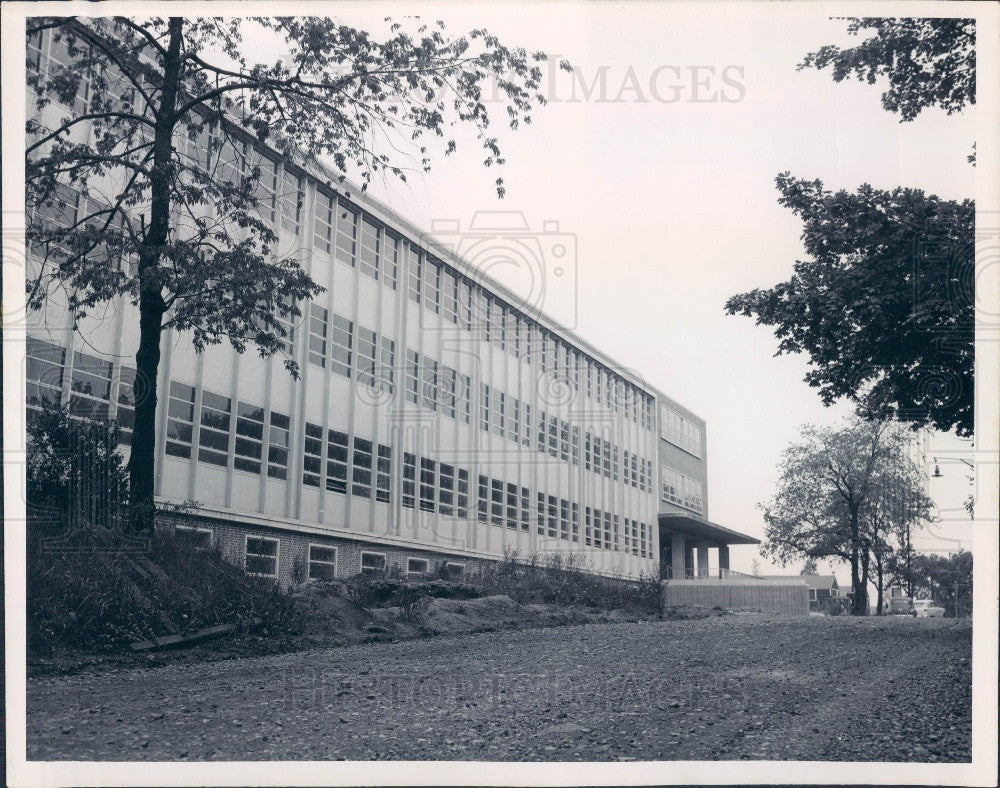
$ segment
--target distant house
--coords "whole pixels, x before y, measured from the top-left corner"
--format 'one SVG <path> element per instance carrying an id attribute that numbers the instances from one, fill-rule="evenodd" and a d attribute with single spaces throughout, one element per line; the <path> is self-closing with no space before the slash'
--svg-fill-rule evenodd
<path id="1" fill-rule="evenodd" d="M 841 598 L 839 585 L 835 575 L 813 575 L 808 574 L 799 576 L 807 584 L 810 611 L 821 611 L 826 601 L 830 599 Z M 767 578 L 787 578 L 789 575 L 768 575 Z"/>

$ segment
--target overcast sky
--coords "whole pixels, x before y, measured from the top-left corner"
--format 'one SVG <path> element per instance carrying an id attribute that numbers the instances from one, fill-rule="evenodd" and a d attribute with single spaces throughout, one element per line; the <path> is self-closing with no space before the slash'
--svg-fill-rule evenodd
<path id="1" fill-rule="evenodd" d="M 773 178 L 782 170 L 838 188 L 912 186 L 955 200 L 973 195 L 976 170 L 966 163 L 974 138 L 974 108 L 954 117 L 932 109 L 905 125 L 880 107 L 880 86 L 833 82 L 828 72 L 795 70 L 805 53 L 827 43 L 851 44 L 843 22 L 829 19 L 829 8 L 786 4 L 633 4 L 419 6 L 424 19 L 442 19 L 454 33 L 483 25 L 507 42 L 569 59 L 589 85 L 603 68 L 607 86 L 585 99 L 577 78 L 561 72 L 545 86 L 552 103 L 534 113 L 532 125 L 502 135 L 507 197 L 498 201 L 493 185 L 498 170 L 483 168 L 480 148 L 459 134 L 459 154 L 434 160 L 432 172 L 407 181 L 375 184 L 373 193 L 419 226 L 430 229 L 437 220 L 458 220 L 466 228 L 476 210 L 522 211 L 533 229 L 552 219 L 575 240 L 577 256 L 569 277 L 549 282 L 545 310 L 708 420 L 710 519 L 762 538 L 764 525 L 755 504 L 772 494 L 780 452 L 795 439 L 799 424 L 832 422 L 849 412 L 848 406 L 825 407 L 802 379 L 807 367 L 804 357 L 772 357 L 777 343 L 771 330 L 723 313 L 723 303 L 734 293 L 787 280 L 801 251 L 799 219 L 777 204 Z M 956 508 L 969 490 L 962 465 L 952 462 L 930 488 L 948 520 L 960 523 L 916 540 L 917 547 L 947 549 L 940 536 L 972 539 Z M 377 30 L 390 7 L 337 6 L 345 22 Z M 749 569 L 755 550 L 734 548 L 734 568 Z"/>

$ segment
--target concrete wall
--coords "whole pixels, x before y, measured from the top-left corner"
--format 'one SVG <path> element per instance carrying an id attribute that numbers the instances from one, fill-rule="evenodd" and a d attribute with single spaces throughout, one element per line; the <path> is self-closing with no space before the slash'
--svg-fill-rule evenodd
<path id="1" fill-rule="evenodd" d="M 726 580 L 668 580 L 661 583 L 664 606 L 694 605 L 708 607 L 718 606 L 729 610 L 805 614 L 809 612 L 808 588 L 802 580 L 794 578 L 787 580 L 758 580 L 751 578 L 735 578 Z"/>

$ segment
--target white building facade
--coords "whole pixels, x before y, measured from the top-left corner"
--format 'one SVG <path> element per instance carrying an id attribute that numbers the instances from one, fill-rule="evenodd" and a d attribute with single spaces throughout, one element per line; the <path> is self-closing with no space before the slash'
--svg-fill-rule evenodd
<path id="1" fill-rule="evenodd" d="M 285 352 L 267 359 L 220 344 L 195 353 L 188 334 L 164 331 L 157 389 L 156 494 L 160 504 L 187 504 L 182 512 L 163 517 L 162 523 L 201 543 L 216 542 L 231 560 L 283 583 L 399 567 L 403 572 L 459 574 L 479 562 L 514 553 L 522 559 L 560 554 L 598 573 L 631 578 L 660 572 L 659 514 L 669 512 L 708 522 L 705 423 L 478 270 L 475 259 L 463 259 L 379 203 L 342 187 L 333 173 L 288 162 L 246 137 L 244 154 L 264 170 L 262 207 L 280 238 L 277 253 L 293 257 L 324 291 L 290 323 Z M 124 297 L 93 311 L 75 324 L 64 296 L 53 292 L 44 311 L 28 320 L 28 409 L 59 402 L 80 416 L 117 418 L 126 443 L 141 382 L 134 386 L 138 312 Z M 69 187 L 51 221 L 70 221 L 87 203 Z M 38 69 L 60 56 L 44 37 L 38 43 Z M 207 148 L 180 136 L 178 151 L 196 161 Z M 526 254 L 545 254 L 538 236 L 519 234 Z M 297 381 L 284 368 L 288 356 L 299 364 Z M 71 111 L 54 104 L 45 113 Z"/>

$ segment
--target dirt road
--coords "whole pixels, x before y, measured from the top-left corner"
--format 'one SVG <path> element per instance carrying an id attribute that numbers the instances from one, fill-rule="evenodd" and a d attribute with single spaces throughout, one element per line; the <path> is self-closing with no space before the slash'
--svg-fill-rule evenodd
<path id="1" fill-rule="evenodd" d="M 587 761 L 591 760 L 760 759 L 968 762 L 970 755 L 970 624 L 945 620 L 817 618 L 785 619 L 749 614 L 699 620 L 596 625 L 458 636 L 96 674 L 31 679 L 28 690 L 28 758 L 50 760 L 203 760 L 314 759 Z"/>

